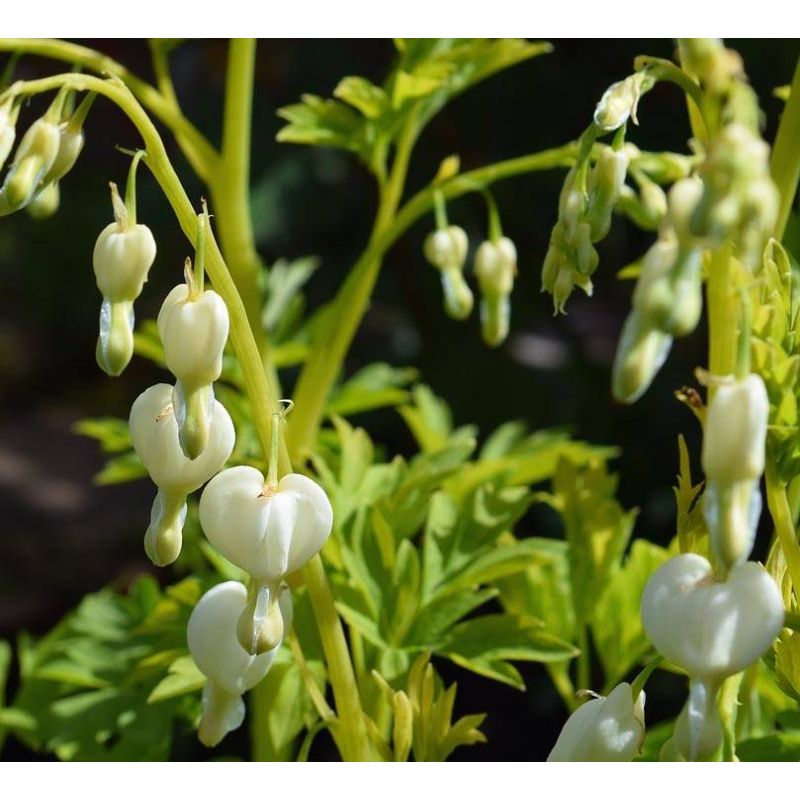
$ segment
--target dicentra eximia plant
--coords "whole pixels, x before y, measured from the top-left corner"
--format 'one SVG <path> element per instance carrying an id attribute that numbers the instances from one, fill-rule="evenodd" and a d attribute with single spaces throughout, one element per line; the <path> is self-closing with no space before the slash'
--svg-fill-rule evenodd
<path id="1" fill-rule="evenodd" d="M 249 202 L 249 159 L 255 40 L 230 41 L 220 147 L 215 145 L 183 114 L 170 79 L 169 54 L 179 40 L 151 41 L 155 86 L 98 52 L 60 40 L 0 40 L 0 51 L 12 54 L 0 88 L 0 214 L 54 215 L 80 153 L 95 98 L 114 103 L 132 122 L 130 167 L 124 199 L 111 183 L 114 220 L 99 234 L 92 262 L 102 300 L 96 361 L 109 376 L 119 375 L 137 352 L 169 370 L 169 380 L 145 389 L 132 405 L 129 421 L 87 420 L 80 427 L 116 454 L 101 477 L 120 482 L 148 473 L 157 488 L 143 547 L 156 567 L 177 563 L 184 578 L 165 589 L 144 577 L 124 597 L 111 590 L 91 596 L 40 644 L 24 646 L 19 693 L 0 712 L 0 739 L 9 732 L 62 758 L 168 758 L 179 721 L 196 727 L 201 743 L 215 747 L 248 716 L 254 759 L 305 759 L 315 736 L 325 729 L 344 760 L 442 760 L 458 746 L 483 742 L 480 713 L 453 720 L 456 685 L 444 686 L 435 664 L 443 658 L 487 678 L 525 689 L 512 660 L 543 662 L 570 714 L 549 760 L 727 760 L 762 758 L 798 745 L 796 703 L 800 697 L 800 546 L 795 532 L 800 482 L 796 262 L 782 242 L 800 174 L 800 68 L 795 74 L 774 144 L 763 141 L 759 105 L 739 57 L 717 40 L 679 40 L 676 61 L 640 56 L 631 75 L 608 88 L 578 141 L 462 172 L 458 156 L 447 157 L 429 183 L 407 197 L 406 178 L 416 142 L 447 102 L 479 81 L 550 50 L 549 45 L 514 39 L 398 40 L 394 64 L 382 83 L 346 76 L 328 100 L 310 94 L 282 111 L 281 141 L 353 151 L 376 178 L 378 201 L 372 232 L 362 254 L 324 311 L 304 318 L 302 287 L 314 271 L 308 260 L 264 266 L 255 250 Z M 414 223 L 431 215 L 420 253 L 441 277 L 443 311 L 458 321 L 478 312 L 484 342 L 500 347 L 511 330 L 515 276 L 538 259 L 557 314 L 564 311 L 576 286 L 588 294 L 616 213 L 655 235 L 651 246 L 628 274 L 637 278 L 609 384 L 616 400 L 631 404 L 650 389 L 676 338 L 694 334 L 706 310 L 710 354 L 696 372 L 708 398 L 687 387 L 677 393 L 702 424 L 704 484 L 693 484 L 684 440 L 680 443 L 676 538 L 668 549 L 631 537 L 635 514 L 620 507 L 607 463 L 615 451 L 507 422 L 476 451 L 475 429 L 454 427 L 446 404 L 406 371 L 380 363 L 339 379 L 387 251 Z M 494 182 L 554 167 L 567 170 L 547 253 L 518 253 L 490 190 Z M 641 151 L 631 139 L 658 81 L 685 93 L 693 136 L 687 153 Z M 165 195 L 194 255 L 185 265 L 156 263 L 156 244 L 136 200 L 137 170 L 147 169 Z M 395 406 L 421 449 L 413 458 L 379 459 L 365 430 L 353 428 L 345 417 L 378 406 Z M 687 676 L 686 703 L 673 721 L 646 731 L 644 686 L 663 668 Z M 514 527 L 532 503 L 544 499 L 562 516 L 566 541 L 515 537 Z M 154 322 L 136 322 L 133 309 L 151 270 L 171 270 L 175 284 Z M 208 203 L 190 200 L 164 146 L 161 130 L 168 131 L 205 188 Z M 467 230 L 452 221 L 458 199 L 475 194 L 488 212 L 472 258 Z M 14 83 L 16 60 L 31 55 L 64 62 L 72 71 Z M 762 480 L 775 533 L 765 567 L 750 559 L 762 513 Z M 30 120 L 29 101 L 41 94 L 51 99 L 43 117 Z M 285 386 L 284 366 L 300 367 L 291 392 Z M 549 494 L 531 488 L 549 478 Z M 0 674 L 10 658 L 0 646 Z"/>

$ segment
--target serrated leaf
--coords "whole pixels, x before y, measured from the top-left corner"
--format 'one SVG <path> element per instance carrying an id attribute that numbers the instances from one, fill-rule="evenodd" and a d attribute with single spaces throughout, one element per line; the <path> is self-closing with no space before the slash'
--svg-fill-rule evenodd
<path id="1" fill-rule="evenodd" d="M 364 77 L 350 76 L 342 79 L 334 91 L 333 95 L 357 109 L 368 119 L 375 119 L 381 116 L 388 108 L 388 99 L 384 90 Z"/>
<path id="2" fill-rule="evenodd" d="M 207 681 L 206 677 L 198 668 L 190 655 L 184 655 L 173 661 L 169 667 L 169 674 L 156 685 L 147 698 L 148 705 L 171 699 L 201 689 Z"/>
<path id="3" fill-rule="evenodd" d="M 437 649 L 442 646 L 443 638 L 450 627 L 472 611 L 478 608 L 496 596 L 498 592 L 495 588 L 476 591 L 472 589 L 456 591 L 438 598 L 429 603 L 420 610 L 404 642 L 406 646 L 422 647 L 430 649 Z"/>

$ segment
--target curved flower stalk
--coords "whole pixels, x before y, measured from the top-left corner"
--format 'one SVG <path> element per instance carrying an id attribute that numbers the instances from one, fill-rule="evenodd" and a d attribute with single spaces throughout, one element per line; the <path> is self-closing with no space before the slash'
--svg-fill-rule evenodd
<path id="1" fill-rule="evenodd" d="M 130 415 L 129 424 L 133 447 L 147 469 L 158 490 L 152 509 L 150 524 L 145 535 L 145 551 L 156 566 L 163 566 L 173 562 L 179 555 L 182 544 L 182 532 L 186 514 L 186 498 L 220 470 L 233 450 L 235 435 L 233 424 L 228 413 L 220 403 L 215 400 L 209 427 L 209 441 L 202 454 L 193 460 L 188 459 L 181 449 L 177 423 L 172 402 L 173 388 L 167 384 L 158 384 L 144 391 L 133 404 Z"/>
<path id="2" fill-rule="evenodd" d="M 641 690 L 635 698 L 631 685 L 623 682 L 615 687 L 607 697 L 598 696 L 586 702 L 573 712 L 565 724 L 547 760 L 552 761 L 632 761 L 640 749 L 644 739 L 645 729 L 644 709 L 645 703 L 645 693 Z"/>
<path id="3" fill-rule="evenodd" d="M 261 653 L 274 647 L 283 638 L 285 625 L 277 601 L 279 587 L 287 574 L 297 571 L 321 550 L 331 532 L 333 517 L 331 504 L 322 488 L 308 477 L 290 473 L 277 482 L 274 475 L 267 479 L 254 467 L 240 466 L 226 469 L 209 482 L 202 495 L 199 509 L 201 526 L 210 542 L 227 558 L 248 573 L 252 579 L 247 605 L 237 625 L 237 633 L 242 646 L 250 653 Z"/>
<path id="4" fill-rule="evenodd" d="M 660 654 L 670 662 L 685 669 L 690 679 L 690 695 L 672 744 L 678 755 L 689 760 L 711 757 L 721 741 L 721 729 L 716 708 L 716 697 L 722 680 L 749 667 L 767 650 L 783 626 L 784 612 L 782 595 L 774 580 L 761 565 L 749 562 L 734 566 L 725 581 L 716 581 L 710 562 L 696 554 L 684 554 L 672 558 L 655 572 L 648 582 L 642 598 L 642 620 L 645 631 Z"/>
<path id="5" fill-rule="evenodd" d="M 235 634 L 236 622 L 247 602 L 247 589 L 238 581 L 229 581 L 217 585 L 204 594 L 193 610 L 188 623 L 187 640 L 190 653 L 198 667 L 209 679 L 203 691 L 202 714 L 198 729 L 198 737 L 206 747 L 214 747 L 230 732 L 238 728 L 244 720 L 245 710 L 242 695 L 261 681 L 267 674 L 277 654 L 280 641 L 271 649 L 257 655 L 251 655 L 242 648 Z M 280 589 L 279 603 L 287 634 L 291 626 L 292 612 L 291 594 L 285 586 Z"/>
<path id="6" fill-rule="evenodd" d="M 220 296 L 212 290 L 204 290 L 196 276 L 201 276 L 204 270 L 202 244 L 200 244 L 194 273 L 188 258 L 185 267 L 186 282 L 173 288 L 162 305 L 157 321 L 158 332 L 163 345 L 166 365 L 177 379 L 173 395 L 173 405 L 178 424 L 181 447 L 188 458 L 197 458 L 208 444 L 211 417 L 214 406 L 213 382 L 219 378 L 222 368 L 222 358 L 229 331 L 229 317 L 226 305 Z M 207 214 L 199 216 L 199 240 L 204 236 Z"/>
<path id="7" fill-rule="evenodd" d="M 100 318 L 100 329 L 96 353 L 98 365 L 110 376 L 119 376 L 133 356 L 134 302 L 140 294 L 156 255 L 156 244 L 150 229 L 137 221 L 135 195 L 135 173 L 141 153 L 134 157 L 129 175 L 125 203 L 121 198 L 115 184 L 110 183 L 112 204 L 115 220 L 104 228 L 98 237 L 93 254 L 93 266 L 98 288 L 103 296 Z"/>

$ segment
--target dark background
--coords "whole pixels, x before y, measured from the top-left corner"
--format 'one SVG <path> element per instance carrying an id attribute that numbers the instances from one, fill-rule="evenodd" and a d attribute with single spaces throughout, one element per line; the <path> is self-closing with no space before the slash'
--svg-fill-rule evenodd
<path id="1" fill-rule="evenodd" d="M 137 359 L 121 379 L 109 380 L 95 367 L 94 354 L 99 299 L 91 270 L 91 251 L 98 232 L 110 220 L 107 181 L 124 182 L 128 161 L 112 145 L 137 146 L 137 137 L 118 110 L 100 99 L 90 115 L 85 153 L 62 185 L 62 205 L 57 217 L 36 224 L 23 214 L 0 220 L 0 635 L 13 638 L 21 629 L 44 633 L 86 593 L 149 569 L 140 544 L 153 492 L 148 483 L 97 489 L 91 482 L 103 459 L 94 443 L 69 432 L 77 418 L 100 415 L 127 416 L 131 400 L 158 375 L 152 366 Z M 443 315 L 436 273 L 422 260 L 420 244 L 432 221 L 418 223 L 389 254 L 371 307 L 347 362 L 348 373 L 375 359 L 419 367 L 424 380 L 451 403 L 457 423 L 477 423 L 484 435 L 506 419 L 523 418 L 531 427 L 568 426 L 576 437 L 620 445 L 621 502 L 641 509 L 635 534 L 663 543 L 673 535 L 676 435 L 684 432 L 697 463 L 698 432 L 691 416 L 671 395 L 705 359 L 704 331 L 678 343 L 650 391 L 631 409 L 615 405 L 609 394 L 609 372 L 618 333 L 628 308 L 631 284 L 615 280 L 615 271 L 641 254 L 651 239 L 620 218 L 599 248 L 601 260 L 593 299 L 575 294 L 565 317 L 553 318 L 550 297 L 539 294 L 539 275 L 564 173 L 552 172 L 513 179 L 495 187 L 506 233 L 516 242 L 520 257 L 510 340 L 496 352 L 482 345 L 477 316 L 458 324 Z M 266 261 L 316 254 L 323 262 L 309 288 L 312 309 L 331 297 L 365 242 L 375 205 L 373 182 L 355 161 L 343 153 L 276 144 L 277 110 L 307 91 L 328 97 L 341 77 L 359 73 L 379 82 L 391 62 L 393 47 L 384 40 L 265 40 L 258 49 L 253 138 L 253 208 L 259 249 Z M 458 151 L 464 169 L 561 144 L 581 133 L 605 87 L 628 74 L 638 53 L 671 57 L 673 42 L 664 40 L 555 41 L 555 52 L 498 75 L 451 103 L 420 140 L 408 181 L 411 192 L 428 181 L 443 157 Z M 455 751 L 463 759 L 529 760 L 546 757 L 566 714 L 540 666 L 520 666 L 530 688 L 525 695 L 441 664 L 447 680 L 458 679 L 460 712 L 489 711 L 484 728 L 490 744 Z M 195 41 L 184 45 L 172 55 L 174 80 L 186 114 L 215 141 L 218 137 L 226 52 L 224 41 Z M 140 179 L 139 215 L 154 231 L 160 254 L 136 313 L 142 318 L 155 316 L 163 295 L 179 276 L 188 246 L 151 178 Z M 773 137 L 782 103 L 771 95 L 775 87 L 789 82 L 798 54 L 797 40 L 729 40 L 742 55 L 765 112 L 768 140 Z M 659 85 L 641 102 L 639 127 L 628 137 L 644 149 L 684 150 L 689 134 L 683 97 L 673 85 Z M 375 412 L 356 420 L 391 451 L 412 452 L 411 438 L 394 412 Z M 87 43 L 150 78 L 149 50 L 143 41 L 94 40 Z M 648 687 L 648 723 L 675 713 L 681 701 L 674 680 L 656 677 Z M 483 200 L 470 196 L 450 206 L 448 215 L 478 242 L 485 232 Z M 524 534 L 553 531 L 555 520 L 539 508 L 524 521 Z M 27 78 L 62 70 L 60 66 L 26 57 L 19 70 Z M 202 193 L 182 158 L 169 143 L 190 197 Z M 334 757 L 323 739 L 312 756 Z M 27 757 L 18 745 L 10 745 L 6 757 Z"/>

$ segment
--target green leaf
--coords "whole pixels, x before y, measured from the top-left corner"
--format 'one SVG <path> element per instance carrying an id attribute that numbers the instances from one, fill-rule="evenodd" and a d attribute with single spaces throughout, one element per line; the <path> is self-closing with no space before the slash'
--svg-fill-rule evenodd
<path id="1" fill-rule="evenodd" d="M 109 459 L 94 479 L 98 485 L 111 485 L 129 482 L 147 477 L 148 472 L 135 452 L 131 451 Z"/>
<path id="2" fill-rule="evenodd" d="M 274 335 L 279 326 L 283 323 L 291 309 L 292 303 L 298 298 L 303 287 L 319 266 L 319 260 L 314 257 L 304 257 L 290 262 L 284 259 L 276 261 L 265 275 L 265 284 L 266 300 L 263 307 L 261 320 L 264 327 L 269 333 Z"/>
<path id="3" fill-rule="evenodd" d="M 368 119 L 376 119 L 386 112 L 389 104 L 385 91 L 365 78 L 356 76 L 350 76 L 342 79 L 334 91 L 334 96 L 357 109 Z"/>
<path id="4" fill-rule="evenodd" d="M 398 368 L 380 362 L 371 364 L 357 372 L 333 393 L 328 403 L 327 410 L 330 413 L 346 416 L 388 406 L 396 406 L 408 401 L 409 393 L 403 388 L 417 378 L 417 371 L 412 368 Z"/>
<path id="5" fill-rule="evenodd" d="M 74 424 L 73 429 L 75 433 L 95 439 L 100 442 L 103 453 L 118 453 L 131 450 L 132 445 L 127 420 L 111 417 L 83 419 Z"/>
<path id="6" fill-rule="evenodd" d="M 188 693 L 195 692 L 203 687 L 207 681 L 206 677 L 199 669 L 190 655 L 184 655 L 174 660 L 169 667 L 169 674 L 156 685 L 147 698 L 147 702 L 151 704 L 174 698 Z"/>
<path id="7" fill-rule="evenodd" d="M 347 105 L 336 100 L 327 100 L 312 94 L 303 94 L 300 103 L 280 108 L 277 115 L 288 122 L 277 134 L 277 141 L 300 144 L 325 146 L 339 148 L 362 154 L 366 154 L 366 138 L 364 118 Z"/>
<path id="8" fill-rule="evenodd" d="M 640 611 L 641 597 L 649 577 L 669 558 L 668 550 L 638 538 L 634 543 L 623 567 L 614 573 L 597 603 L 592 618 L 592 634 L 604 669 L 607 685 L 615 685 L 652 649 L 642 627 Z"/>
<path id="9" fill-rule="evenodd" d="M 405 646 L 438 649 L 443 645 L 444 637 L 450 627 L 471 612 L 498 595 L 498 591 L 493 588 L 476 591 L 472 589 L 456 591 L 435 599 L 420 610 L 404 642 Z"/>
<path id="10" fill-rule="evenodd" d="M 505 614 L 491 614 L 468 620 L 454 627 L 449 633 L 441 649 L 442 654 L 461 666 L 521 689 L 525 687 L 516 670 L 510 670 L 506 660 L 545 662 L 559 661 L 577 656 L 577 648 L 545 631 L 540 621 L 531 618 L 515 617 Z"/>
<path id="11" fill-rule="evenodd" d="M 441 449 L 447 444 L 452 428 L 452 416 L 448 406 L 443 400 L 435 395 L 430 388 L 424 385 L 417 385 L 412 392 L 414 403 L 399 409 L 400 413 L 417 441 L 423 452 L 430 453 Z"/>
<path id="12" fill-rule="evenodd" d="M 749 739 L 739 742 L 736 746 L 736 754 L 741 762 L 775 762 L 800 761 L 800 731 L 788 731 L 754 739 Z"/>

